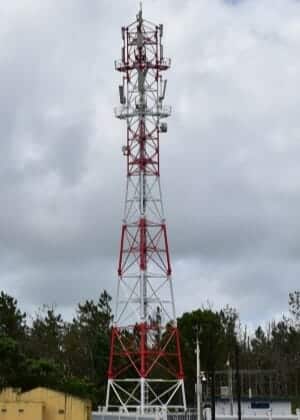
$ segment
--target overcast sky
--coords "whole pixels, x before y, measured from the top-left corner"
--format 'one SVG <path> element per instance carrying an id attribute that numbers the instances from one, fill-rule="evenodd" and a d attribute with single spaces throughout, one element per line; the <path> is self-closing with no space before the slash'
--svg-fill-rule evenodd
<path id="1" fill-rule="evenodd" d="M 177 313 L 192 310 L 210 301 L 216 309 L 228 304 L 237 308 L 243 321 L 252 325 L 279 316 L 287 310 L 288 292 L 299 288 L 300 264 L 300 97 L 300 1 L 293 0 L 145 0 L 144 17 L 165 25 L 164 38 L 165 54 L 172 59 L 166 101 L 174 107 L 167 135 L 163 135 L 161 148 L 162 184 L 172 257 Z M 119 58 L 121 42 L 120 27 L 133 21 L 140 2 L 133 0 L 13 0 L 0 2 L 0 172 L 1 205 L 0 214 L 0 288 L 16 297 L 25 310 L 32 312 L 43 303 L 54 304 L 67 316 L 71 315 L 77 302 L 97 296 L 105 288 L 114 296 L 117 282 L 116 270 L 125 183 L 125 161 L 120 149 L 125 139 L 125 124 L 114 118 L 112 108 L 118 104 L 118 84 L 121 76 L 114 70 L 113 60 Z"/>

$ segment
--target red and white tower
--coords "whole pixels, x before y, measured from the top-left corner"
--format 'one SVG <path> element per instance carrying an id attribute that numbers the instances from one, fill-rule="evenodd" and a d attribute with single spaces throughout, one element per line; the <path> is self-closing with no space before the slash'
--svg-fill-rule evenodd
<path id="1" fill-rule="evenodd" d="M 123 46 L 120 61 L 116 61 L 115 68 L 124 75 L 119 90 L 121 106 L 115 109 L 116 117 L 126 121 L 127 129 L 127 142 L 122 149 L 127 161 L 127 181 L 124 216 L 122 229 L 118 269 L 118 282 L 114 323 L 112 330 L 106 403 L 106 410 L 122 407 L 126 411 L 137 409 L 142 413 L 157 409 L 186 409 L 184 385 L 184 375 L 181 356 L 179 334 L 177 329 L 167 234 L 160 185 L 160 134 L 167 132 L 167 124 L 163 120 L 171 114 L 171 107 L 163 105 L 166 89 L 166 83 L 161 74 L 170 67 L 170 59 L 165 58 L 162 44 L 163 26 L 144 20 L 140 9 L 135 22 L 122 29 Z"/>

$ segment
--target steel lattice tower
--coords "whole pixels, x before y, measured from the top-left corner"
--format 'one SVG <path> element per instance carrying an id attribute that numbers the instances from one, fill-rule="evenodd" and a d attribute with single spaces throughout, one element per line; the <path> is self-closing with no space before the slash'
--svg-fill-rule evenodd
<path id="1" fill-rule="evenodd" d="M 163 105 L 167 80 L 163 80 L 162 73 L 170 67 L 170 60 L 164 57 L 162 42 L 163 26 L 154 24 L 144 19 L 140 10 L 134 23 L 122 28 L 123 47 L 120 60 L 115 63 L 116 70 L 123 74 L 122 84 L 119 88 L 121 106 L 115 109 L 116 117 L 127 122 L 127 143 L 122 149 L 127 161 L 127 183 L 123 224 L 122 228 L 118 270 L 118 282 L 114 325 L 112 329 L 106 404 L 106 410 L 121 407 L 126 411 L 137 409 L 142 413 L 157 409 L 185 409 L 186 407 L 179 333 L 177 329 L 167 234 L 160 185 L 160 154 L 159 150 L 160 134 L 167 131 L 167 124 L 162 120 L 170 115 L 171 107 Z"/>

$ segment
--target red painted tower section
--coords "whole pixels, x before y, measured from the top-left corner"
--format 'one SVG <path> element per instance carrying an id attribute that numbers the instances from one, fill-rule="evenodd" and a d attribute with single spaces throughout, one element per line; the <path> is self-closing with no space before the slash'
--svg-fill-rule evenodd
<path id="1" fill-rule="evenodd" d="M 179 333 L 177 329 L 167 232 L 163 208 L 160 184 L 160 135 L 167 132 L 167 125 L 163 120 L 171 114 L 171 108 L 163 105 L 166 89 L 166 82 L 161 74 L 170 67 L 170 59 L 165 58 L 162 44 L 163 26 L 144 20 L 141 9 L 135 22 L 121 29 L 123 43 L 120 60 L 115 63 L 116 68 L 122 75 L 122 83 L 119 88 L 121 106 L 115 109 L 116 117 L 126 121 L 127 131 L 127 141 L 122 149 L 127 162 L 127 181 L 124 216 L 121 237 L 118 271 L 118 283 L 114 324 L 112 330 L 106 404 L 106 410 L 122 407 L 124 411 L 138 410 L 142 413 L 149 412 L 155 409 L 185 409 L 186 407 Z"/>

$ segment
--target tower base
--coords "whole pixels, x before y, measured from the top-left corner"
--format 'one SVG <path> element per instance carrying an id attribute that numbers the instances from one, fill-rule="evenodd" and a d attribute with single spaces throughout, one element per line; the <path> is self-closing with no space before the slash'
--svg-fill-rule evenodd
<path id="1" fill-rule="evenodd" d="M 155 379 L 140 378 L 138 379 L 108 379 L 106 402 L 106 410 L 121 410 L 127 413 L 135 411 L 143 414 L 163 411 L 186 411 L 186 405 L 184 383 L 183 379 L 169 379 L 171 380 Z"/>

